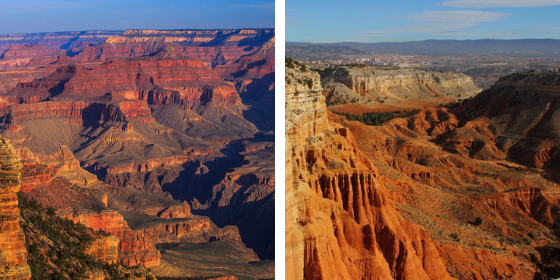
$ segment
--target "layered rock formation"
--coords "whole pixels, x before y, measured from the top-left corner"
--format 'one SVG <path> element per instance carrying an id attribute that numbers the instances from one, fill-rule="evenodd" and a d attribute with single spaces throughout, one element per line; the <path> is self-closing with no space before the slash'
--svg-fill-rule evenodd
<path id="1" fill-rule="evenodd" d="M 70 49 L 77 47 L 81 44 L 93 44 L 101 42 L 107 39 L 109 36 L 122 34 L 122 31 L 73 31 L 71 32 L 60 32 L 38 33 L 0 34 L 0 52 L 4 52 L 6 50 L 12 45 L 27 45 L 32 44 L 43 45 L 50 49 Z"/>
<path id="2" fill-rule="evenodd" d="M 387 192 L 375 167 L 357 148 L 351 131 L 329 121 L 318 74 L 287 68 L 286 78 L 296 81 L 286 85 L 286 255 L 286 275 L 288 279 L 450 279 L 436 246 L 423 228 L 409 223 L 401 217 L 387 196 Z"/>
<path id="3" fill-rule="evenodd" d="M 557 277 L 541 269 L 548 258 L 538 248 L 559 242 L 554 230 L 560 214 L 559 188 L 554 166 L 558 140 L 554 120 L 557 113 L 555 102 L 558 85 L 558 73 L 512 74 L 503 78 L 490 89 L 454 108 L 425 109 L 416 115 L 405 119 L 395 119 L 382 126 L 367 126 L 357 122 L 349 122 L 340 117 L 335 118 L 356 135 L 357 145 L 380 171 L 382 180 L 391 188 L 390 197 L 401 205 L 403 216 L 425 227 L 432 238 L 440 242 L 439 250 L 447 268 L 451 275 L 460 279 L 493 279 L 504 277 L 531 279 L 540 275 Z"/>
<path id="4" fill-rule="evenodd" d="M 82 60 L 87 61 L 98 59 L 104 60 L 111 57 L 133 57 L 147 55 L 162 49 L 171 43 L 177 50 L 179 54 L 198 58 L 204 61 L 208 66 L 212 66 L 232 63 L 239 59 L 241 56 L 250 54 L 261 48 L 264 42 L 274 37 L 274 30 L 266 29 L 241 29 L 239 30 L 127 30 L 119 36 L 110 36 L 104 43 L 97 46 L 90 47 L 78 48 L 74 51 L 79 53 L 77 57 Z"/>
<path id="5" fill-rule="evenodd" d="M 32 103 L 44 100 L 51 97 L 58 99 L 84 99 L 103 95 L 107 93 L 119 94 L 128 99 L 139 100 L 146 100 L 152 104 L 166 104 L 170 102 L 182 100 L 189 101 L 199 100 L 205 102 L 219 98 L 235 104 L 237 96 L 234 88 L 223 81 L 212 71 L 204 66 L 200 60 L 177 56 L 173 48 L 169 47 L 142 59 L 134 60 L 114 60 L 89 70 L 82 66 L 72 65 L 58 68 L 55 74 L 29 83 L 21 83 L 14 89 L 4 95 L 9 100 L 14 103 Z"/>
<path id="6" fill-rule="evenodd" d="M 0 201 L 1 205 L 0 212 L 0 267 L 0 277 L 4 279 L 31 279 L 31 272 L 27 262 L 27 253 L 24 234 L 19 224 L 21 218 L 20 211 L 17 206 L 18 202 L 16 194 L 21 188 L 21 170 L 22 166 L 14 148 L 6 139 L 0 137 L 0 162 L 1 166 L 0 173 Z"/>
<path id="7" fill-rule="evenodd" d="M 394 67 L 356 66 L 337 66 L 339 67 L 325 69 L 321 73 L 322 84 L 326 91 L 328 104 L 335 104 L 379 102 L 397 102 L 409 99 L 423 99 L 438 98 L 443 100 L 448 99 L 465 99 L 473 96 L 482 91 L 473 84 L 472 78 L 465 75 L 452 73 L 445 73 Z"/>
<path id="8" fill-rule="evenodd" d="M 68 154 L 68 147 L 64 147 L 56 154 L 51 156 L 35 155 L 23 148 L 19 151 L 25 158 L 23 175 L 25 195 L 38 201 L 43 205 L 56 209 L 59 214 L 74 221 L 96 230 L 102 230 L 115 236 L 96 240 L 87 251 L 105 261 L 111 262 L 116 260 L 132 266 L 139 265 L 150 267 L 159 266 L 161 255 L 154 245 L 163 243 L 182 242 L 207 242 L 211 240 L 231 241 L 235 243 L 249 255 L 254 256 L 254 253 L 243 244 L 237 228 L 233 226 L 219 228 L 208 218 L 191 215 L 189 205 L 180 203 L 164 198 L 156 198 L 142 192 L 104 185 L 93 178 L 79 182 L 78 177 L 86 177 L 80 173 L 81 168 L 72 164 L 78 160 Z M 69 183 L 70 178 L 75 180 L 79 185 Z M 39 178 L 33 174 L 46 174 Z M 258 261 L 255 255 L 251 260 Z"/>
<path id="9" fill-rule="evenodd" d="M 23 68 L 0 71 L 0 113 L 3 117 L 0 131 L 18 145 L 18 152 L 24 161 L 23 188 L 25 195 L 55 209 L 60 215 L 118 236 L 118 260 L 131 265 L 140 264 L 153 267 L 168 266 L 157 248 L 167 243 L 206 243 L 216 239 L 223 246 L 234 246 L 233 251 L 225 250 L 240 261 L 251 262 L 259 260 L 245 244 L 255 249 L 260 258 L 273 259 L 274 174 L 273 113 L 274 104 L 274 30 L 242 30 L 191 30 L 169 31 L 137 30 L 107 34 L 106 40 L 88 42 L 77 34 L 66 43 L 56 46 L 61 40 L 47 44 L 42 41 L 26 42 L 63 50 L 67 55 L 59 55 L 56 61 L 38 68 L 34 67 L 52 58 L 45 56 L 35 56 Z M 103 258 L 113 259 L 112 254 L 99 253 L 96 248 L 114 248 L 106 242 L 101 240 L 91 250 Z M 272 265 L 246 264 L 254 277 L 260 271 L 270 271 Z M 18 48 L 43 49 L 43 47 L 13 47 L 9 54 Z M 178 272 L 188 269 L 174 265 Z"/>
<path id="10" fill-rule="evenodd" d="M 58 60 L 58 56 L 64 54 L 64 50 L 53 49 L 49 49 L 42 45 L 11 45 L 10 48 L 0 55 L 0 70 L 10 69 L 28 66 L 40 66 L 52 63 Z"/>

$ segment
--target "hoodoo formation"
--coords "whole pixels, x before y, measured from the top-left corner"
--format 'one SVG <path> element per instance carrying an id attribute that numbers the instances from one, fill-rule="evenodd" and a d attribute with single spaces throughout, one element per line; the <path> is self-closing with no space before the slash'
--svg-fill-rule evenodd
<path id="1" fill-rule="evenodd" d="M 0 35 L 5 52 L 0 58 L 0 96 L 1 134 L 12 142 L 23 163 L 22 190 L 24 196 L 54 210 L 57 215 L 113 235 L 118 239 L 118 244 L 109 245 L 98 240 L 99 246 L 117 248 L 117 260 L 130 266 L 141 265 L 152 269 L 154 276 L 182 277 L 187 276 L 235 275 L 249 280 L 274 276 L 274 29 L 244 29 L 240 30 L 129 30 L 122 32 L 97 31 L 16 35 Z M 200 253 L 199 247 L 207 248 L 207 259 L 200 257 L 199 262 L 185 261 Z M 210 259 L 220 265 L 210 265 Z"/>
<path id="2" fill-rule="evenodd" d="M 492 87 L 471 98 L 450 106 L 424 109 L 410 117 L 393 119 L 374 127 L 329 112 L 325 105 L 330 90 L 321 88 L 319 74 L 293 62 L 286 71 L 286 189 L 286 272 L 289 279 L 513 279 L 537 279 L 558 278 L 560 260 L 553 254 L 559 249 L 560 189 L 557 164 L 560 139 L 557 135 L 557 98 L 560 91 L 559 72 L 513 74 L 503 77 Z M 443 90 L 452 93 L 456 86 Z M 381 80 L 377 86 L 384 87 Z"/>

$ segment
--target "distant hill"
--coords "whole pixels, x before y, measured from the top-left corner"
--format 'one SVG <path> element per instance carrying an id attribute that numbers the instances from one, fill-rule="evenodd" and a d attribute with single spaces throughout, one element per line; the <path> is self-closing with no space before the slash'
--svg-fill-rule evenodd
<path id="1" fill-rule="evenodd" d="M 490 54 L 497 54 L 515 56 L 549 56 L 560 57 L 560 40 L 556 39 L 521 39 L 511 40 L 489 39 L 482 39 L 478 40 L 433 40 L 402 42 L 366 43 L 347 42 L 331 43 L 322 43 L 316 44 L 312 43 L 286 42 L 286 53 L 290 56 L 294 56 L 303 49 L 309 49 L 311 46 L 318 51 L 330 50 L 336 47 L 348 47 L 365 52 L 385 52 L 409 54 L 440 55 Z"/>

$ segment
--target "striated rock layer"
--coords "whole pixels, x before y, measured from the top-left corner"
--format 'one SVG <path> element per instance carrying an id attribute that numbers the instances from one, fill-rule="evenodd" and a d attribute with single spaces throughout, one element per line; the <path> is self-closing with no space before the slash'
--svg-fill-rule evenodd
<path id="1" fill-rule="evenodd" d="M 34 154 L 24 147 L 18 147 L 18 153 L 24 160 L 23 187 L 25 195 L 36 200 L 42 205 L 54 208 L 59 215 L 97 230 L 101 230 L 113 234 L 107 237 L 98 239 L 86 251 L 101 260 L 108 262 L 122 262 L 131 266 L 141 265 L 151 267 L 160 265 L 161 254 L 156 248 L 156 244 L 186 242 L 203 243 L 215 240 L 234 242 L 253 261 L 259 261 L 252 250 L 245 247 L 236 226 L 217 227 L 209 218 L 191 215 L 189 205 L 166 198 L 152 196 L 140 191 L 123 187 L 113 187 L 101 183 L 91 174 L 80 168 L 78 160 L 74 157 L 68 147 L 64 146 L 54 155 Z"/>
<path id="2" fill-rule="evenodd" d="M 463 74 L 447 73 L 392 67 L 360 66 L 337 66 L 339 67 L 325 69 L 321 74 L 322 83 L 327 92 L 328 103 L 348 103 L 353 99 L 354 103 L 381 102 L 397 102 L 409 99 L 429 99 L 433 98 L 448 99 L 465 99 L 475 95 L 481 91 L 473 82 L 472 78 Z"/>
<path id="3" fill-rule="evenodd" d="M 50 49 L 47 48 L 43 45 L 11 45 L 0 57 L 0 70 L 16 68 L 27 66 L 40 66 L 52 63 L 58 60 L 58 56 L 64 54 L 64 50 Z"/>
<path id="4" fill-rule="evenodd" d="M 69 32 L 58 32 L 36 33 L 0 34 L 0 52 L 7 50 L 12 45 L 27 45 L 32 44 L 43 45 L 50 49 L 70 49 L 78 46 L 81 44 L 85 44 L 98 43 L 103 41 L 112 35 L 117 35 L 122 34 L 122 31 L 71 31 Z"/>
<path id="5" fill-rule="evenodd" d="M 107 93 L 114 93 L 133 100 L 144 100 L 152 104 L 165 104 L 175 101 L 183 100 L 188 101 L 200 100 L 205 103 L 216 98 L 234 104 L 239 102 L 234 87 L 221 80 L 216 73 L 204 66 L 200 60 L 177 56 L 171 47 L 141 59 L 113 60 L 90 70 L 81 65 L 64 66 L 57 69 L 55 73 L 47 77 L 28 83 L 21 83 L 15 88 L 4 95 L 12 103 L 34 103 L 56 96 L 56 99 L 81 99 L 101 96 Z"/>
<path id="6" fill-rule="evenodd" d="M 0 278 L 5 279 L 31 279 L 31 272 L 27 262 L 27 253 L 24 234 L 19 224 L 21 218 L 20 211 L 17 206 L 18 202 L 16 192 L 20 191 L 21 187 L 21 173 L 22 165 L 17 155 L 15 150 L 8 140 L 0 138 L 0 225 Z"/>
<path id="7" fill-rule="evenodd" d="M 559 145 L 557 99 L 560 77 L 557 73 L 528 73 L 507 75 L 491 88 L 453 108 L 428 108 L 409 118 L 394 119 L 381 126 L 370 126 L 357 122 L 347 121 L 342 117 L 332 117 L 356 135 L 357 145 L 379 170 L 386 185 L 391 187 L 390 197 L 398 203 L 404 217 L 425 227 L 433 239 L 439 242 L 440 253 L 450 274 L 460 279 L 497 279 L 507 277 L 522 279 L 538 279 L 557 276 L 542 268 L 550 258 L 539 249 L 558 242 L 557 225 L 560 218 L 560 204 L 557 165 Z"/>
<path id="8" fill-rule="evenodd" d="M 76 57 L 83 61 L 90 61 L 96 59 L 104 60 L 113 57 L 134 57 L 146 55 L 160 50 L 169 45 L 174 46 L 179 54 L 200 59 L 205 62 L 207 66 L 212 66 L 233 63 L 241 57 L 252 53 L 259 49 L 262 44 L 274 37 L 274 29 L 240 29 L 236 30 L 127 30 L 119 36 L 110 36 L 104 43 L 94 46 L 84 46 L 73 51 L 80 53 Z"/>
<path id="9" fill-rule="evenodd" d="M 75 40 L 56 47 L 61 41 L 46 46 L 64 50 L 66 55 L 59 55 L 55 62 L 36 68 L 47 56 L 34 57 L 22 68 L 0 71 L 0 113 L 3 117 L 0 131 L 19 146 L 18 151 L 25 160 L 23 186 L 25 195 L 55 209 L 61 215 L 113 233 L 119 238 L 118 259 L 130 264 L 163 265 L 155 245 L 167 242 L 207 242 L 214 239 L 237 243 L 235 250 L 252 261 L 254 253 L 245 247 L 244 242 L 267 259 L 273 258 L 274 160 L 273 128 L 274 100 L 274 29 L 244 29 L 240 30 L 175 30 L 171 31 L 135 30 L 111 34 L 101 41 L 76 43 L 84 33 L 68 38 Z M 25 42 L 32 47 L 15 46 L 5 55 L 9 55 L 19 48 L 28 52 L 43 49 L 44 42 Z M 260 129 L 268 139 L 257 139 Z M 97 248 L 114 246 L 100 243 Z M 28 55 L 22 51 L 15 58 Z"/>
<path id="10" fill-rule="evenodd" d="M 441 259 L 437 248 L 424 229 L 404 220 L 387 197 L 387 192 L 374 166 L 357 148 L 351 132 L 342 126 L 329 122 L 318 75 L 310 72 L 305 73 L 287 68 L 286 76 L 293 81 L 305 81 L 286 85 L 286 279 L 451 279 Z M 305 80 L 312 80 L 310 86 Z"/>

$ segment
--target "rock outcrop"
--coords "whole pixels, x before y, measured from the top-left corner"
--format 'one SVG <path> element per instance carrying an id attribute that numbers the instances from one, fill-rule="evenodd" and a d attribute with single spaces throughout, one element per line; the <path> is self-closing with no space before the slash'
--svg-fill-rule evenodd
<path id="1" fill-rule="evenodd" d="M 82 44 L 93 44 L 101 42 L 107 39 L 109 36 L 122 34 L 123 31 L 72 31 L 70 32 L 59 32 L 35 33 L 0 34 L 0 52 L 4 52 L 6 50 L 12 45 L 27 45 L 32 44 L 43 45 L 50 49 L 71 49 L 77 47 Z"/>
<path id="2" fill-rule="evenodd" d="M 465 99 L 473 96 L 482 91 L 473 82 L 471 77 L 460 74 L 426 71 L 422 70 L 393 67 L 358 66 L 336 66 L 338 67 L 325 69 L 321 73 L 322 84 L 326 91 L 327 103 L 331 104 L 382 102 L 397 102 L 409 99 L 429 99 L 438 98 L 444 100 Z"/>
<path id="3" fill-rule="evenodd" d="M 34 67 L 46 65 L 54 62 L 58 60 L 58 56 L 64 54 L 64 50 L 54 49 L 49 49 L 42 45 L 11 45 L 0 57 L 0 70 L 4 70 L 23 67 L 25 66 Z"/>
<path id="4" fill-rule="evenodd" d="M 460 279 L 472 278 L 476 279 L 508 277 L 531 279 L 540 275 L 546 275 L 538 258 L 541 246 L 559 241 L 554 232 L 560 213 L 559 186 L 555 171 L 558 146 L 556 95 L 558 91 L 558 73 L 529 73 L 505 76 L 491 88 L 453 108 L 428 108 L 411 117 L 392 120 L 381 126 L 370 126 L 346 120 L 338 116 L 331 117 L 355 134 L 357 145 L 380 171 L 382 181 L 392 188 L 388 195 L 400 204 L 404 218 L 425 227 L 433 239 L 437 241 L 440 253 L 450 274 Z"/>
<path id="5" fill-rule="evenodd" d="M 274 37 L 274 30 L 268 29 L 241 29 L 239 30 L 127 30 L 119 36 L 111 36 L 102 44 L 96 46 L 77 49 L 78 53 L 77 58 L 87 62 L 96 59 L 104 60 L 113 57 L 134 57 L 146 55 L 160 50 L 172 44 L 179 54 L 192 57 L 198 58 L 205 62 L 207 66 L 212 66 L 231 63 L 237 61 L 241 56 L 250 54 L 258 50 L 264 42 Z"/>
<path id="6" fill-rule="evenodd" d="M 16 193 L 20 191 L 21 187 L 21 173 L 22 165 L 15 150 L 8 140 L 0 137 L 0 242 L 0 278 L 5 279 L 31 279 L 31 272 L 27 262 L 27 253 L 24 233 L 19 224 L 21 219 L 20 212 Z"/>
<path id="7" fill-rule="evenodd" d="M 118 249 L 119 239 L 114 235 L 107 235 L 109 236 L 104 236 L 96 239 L 90 247 L 85 250 L 85 253 L 92 256 L 96 259 L 105 263 L 113 264 L 118 262 Z"/>
<path id="8" fill-rule="evenodd" d="M 559 182 L 560 174 L 557 164 L 560 160 L 560 128 L 558 124 L 560 117 L 560 105 L 558 101 L 558 95 L 560 91 L 560 75 L 556 72 L 550 73 L 528 73 L 508 75 L 498 80 L 495 85 L 471 100 L 452 110 L 465 125 L 445 137 L 441 137 L 441 141 L 451 149 L 455 149 L 461 153 L 465 153 L 464 149 L 452 143 L 464 142 L 466 137 L 470 137 L 472 142 L 484 142 L 484 147 L 475 151 L 474 155 L 482 158 L 488 149 L 497 151 L 496 158 L 508 158 L 527 167 L 541 169 L 547 173 L 547 177 Z"/>
<path id="9" fill-rule="evenodd" d="M 73 99 L 78 98 L 83 99 L 102 96 L 107 93 L 116 94 L 132 100 L 144 100 L 152 104 L 166 104 L 171 102 L 183 100 L 193 102 L 194 100 L 206 103 L 212 100 L 221 100 L 233 104 L 239 103 L 238 96 L 234 88 L 219 78 L 216 73 L 204 66 L 200 60 L 178 57 L 164 56 L 160 58 L 156 55 L 134 60 L 114 60 L 89 70 L 80 65 L 63 66 L 50 76 L 27 83 L 22 83 L 4 96 L 13 103 L 35 103 L 49 98 L 62 99 Z M 169 48 L 162 51 L 172 52 Z"/>
<path id="10" fill-rule="evenodd" d="M 440 257 L 436 244 L 432 242 L 424 229 L 405 221 L 395 209 L 375 167 L 357 148 L 351 131 L 337 124 L 329 122 L 319 77 L 316 73 L 287 68 L 286 76 L 293 82 L 286 85 L 286 267 L 286 279 L 451 279 Z"/>
<path id="11" fill-rule="evenodd" d="M 118 260 L 130 266 L 142 265 L 147 267 L 158 266 L 161 256 L 160 252 L 156 248 L 152 239 L 141 234 L 136 234 L 131 230 L 121 214 L 114 211 L 107 210 L 100 213 L 93 213 L 83 212 L 71 217 L 74 222 L 80 223 L 97 230 L 101 229 L 114 235 L 118 238 L 118 247 L 119 255 Z"/>

